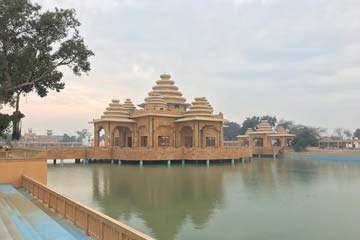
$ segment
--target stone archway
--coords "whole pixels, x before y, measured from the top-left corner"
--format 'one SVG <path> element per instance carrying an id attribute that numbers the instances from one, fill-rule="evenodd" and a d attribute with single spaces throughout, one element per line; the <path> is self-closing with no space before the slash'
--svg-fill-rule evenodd
<path id="1" fill-rule="evenodd" d="M 291 147 L 292 146 L 293 138 L 287 138 L 286 141 L 286 145 L 287 147 Z"/>
<path id="2" fill-rule="evenodd" d="M 174 132 L 172 127 L 167 125 L 160 125 L 155 131 L 155 142 L 154 146 L 159 147 L 169 147 L 174 146 Z"/>
<path id="3" fill-rule="evenodd" d="M 278 147 L 282 146 L 282 143 L 280 139 L 278 138 L 274 138 L 276 139 L 272 139 L 271 142 L 272 146 L 274 147 Z"/>
<path id="4" fill-rule="evenodd" d="M 117 147 L 132 147 L 133 145 L 133 140 L 131 128 L 123 126 L 117 126 L 119 127 L 115 127 L 112 134 L 112 146 Z"/>
<path id="5" fill-rule="evenodd" d="M 245 138 L 241 140 L 241 146 L 244 146 L 249 147 L 249 139 Z"/>
<path id="6" fill-rule="evenodd" d="M 188 126 L 184 126 L 181 130 L 181 136 L 180 143 L 181 147 L 190 148 L 194 147 L 193 146 L 193 138 L 194 138 L 193 134 L 193 130 L 192 128 Z"/>
<path id="7" fill-rule="evenodd" d="M 207 125 L 203 127 L 200 132 L 201 137 L 200 140 L 200 146 L 203 147 L 218 147 L 219 145 L 219 132 L 217 128 L 215 126 L 211 125 Z"/>
<path id="8" fill-rule="evenodd" d="M 97 140 L 95 143 L 94 141 L 95 147 L 105 147 L 105 135 L 106 137 L 105 129 L 103 127 L 99 127 L 97 130 L 96 134 L 97 136 Z"/>
<path id="9" fill-rule="evenodd" d="M 256 147 L 262 147 L 264 146 L 264 142 L 263 138 L 259 137 L 255 137 L 254 139 L 253 137 L 253 146 Z"/>

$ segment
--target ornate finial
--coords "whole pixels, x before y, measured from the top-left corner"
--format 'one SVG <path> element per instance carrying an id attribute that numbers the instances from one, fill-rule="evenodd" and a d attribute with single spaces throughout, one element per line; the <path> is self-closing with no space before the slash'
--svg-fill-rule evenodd
<path id="1" fill-rule="evenodd" d="M 161 74 L 160 77 L 162 79 L 170 79 L 171 77 L 171 75 L 169 74 Z"/>

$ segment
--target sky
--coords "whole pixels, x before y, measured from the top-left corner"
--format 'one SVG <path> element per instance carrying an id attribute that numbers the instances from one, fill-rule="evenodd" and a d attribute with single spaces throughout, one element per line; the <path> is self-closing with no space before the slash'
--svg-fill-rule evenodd
<path id="1" fill-rule="evenodd" d="M 80 32 L 88 46 L 96 54 L 91 59 L 91 73 L 80 77 L 74 76 L 65 69 L 64 81 L 67 87 L 59 93 L 52 92 L 45 99 L 32 94 L 23 97 L 20 110 L 27 116 L 22 122 L 23 130 L 30 128 L 41 135 L 51 128 L 55 134 L 72 133 L 83 128 L 92 129 L 91 120 L 100 116 L 112 99 L 119 99 L 123 102 L 127 98 L 131 98 L 136 104 L 140 104 L 162 73 L 169 73 L 189 103 L 196 97 L 207 97 L 216 112 L 223 112 L 226 119 L 241 123 L 246 117 L 256 115 L 274 115 L 279 119 L 293 120 L 297 123 L 331 129 L 340 127 L 352 130 L 360 126 L 360 0 L 151 0 L 36 0 L 44 9 L 63 8 L 74 8 L 81 23 Z"/>

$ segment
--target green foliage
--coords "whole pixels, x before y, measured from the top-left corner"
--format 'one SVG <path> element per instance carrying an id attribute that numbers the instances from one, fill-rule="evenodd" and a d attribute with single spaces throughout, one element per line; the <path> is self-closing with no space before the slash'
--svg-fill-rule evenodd
<path id="1" fill-rule="evenodd" d="M 81 129 L 83 130 L 79 131 L 76 132 L 78 136 L 77 139 L 78 142 L 82 142 L 82 141 L 89 133 L 87 129 Z"/>
<path id="2" fill-rule="evenodd" d="M 236 137 L 240 134 L 241 130 L 241 126 L 238 123 L 234 122 L 228 122 L 226 125 L 228 126 L 224 128 L 224 139 L 227 140 L 234 140 L 238 139 Z"/>
<path id="3" fill-rule="evenodd" d="M 248 128 L 251 128 L 255 130 L 258 125 L 259 125 L 260 121 L 264 119 L 268 120 L 269 124 L 274 127 L 276 124 L 277 120 L 275 116 L 271 116 L 268 115 L 260 117 L 259 116 L 247 117 L 243 123 L 242 124 L 241 131 L 240 129 L 240 134 L 245 134 Z"/>
<path id="4" fill-rule="evenodd" d="M 0 114 L 0 137 L 3 137 L 7 135 L 10 130 L 10 124 L 12 120 L 11 116 L 8 114 Z"/>
<path id="5" fill-rule="evenodd" d="M 261 120 L 267 120 L 272 127 L 275 127 L 277 122 L 277 118 L 275 116 L 271 116 L 268 115 L 261 117 Z"/>
<path id="6" fill-rule="evenodd" d="M 61 140 L 61 142 L 75 142 L 77 141 L 77 137 L 75 136 L 69 136 L 68 134 L 64 134 Z"/>
<path id="7" fill-rule="evenodd" d="M 356 129 L 354 133 L 353 134 L 354 137 L 360 139 L 360 129 Z"/>
<path id="8" fill-rule="evenodd" d="M 296 125 L 289 131 L 294 134 L 295 134 L 295 137 L 292 143 L 293 149 L 296 151 L 304 151 L 307 147 L 312 146 L 314 147 L 319 145 L 319 142 L 321 129 L 317 128 L 300 125 Z"/>
<path id="9" fill-rule="evenodd" d="M 65 83 L 61 81 L 63 74 L 59 71 L 59 67 L 68 66 L 76 76 L 90 71 L 90 63 L 87 58 L 95 54 L 86 47 L 83 39 L 79 34 L 78 28 L 80 24 L 76 18 L 75 9 L 59 9 L 57 8 L 53 11 L 41 11 L 41 7 L 26 0 L 0 0 L 0 103 L 10 104 L 17 107 L 15 112 L 19 112 L 18 108 L 20 95 L 34 91 L 41 97 L 45 97 L 51 89 L 58 92 L 64 88 Z M 20 122 L 14 122 L 14 126 L 18 128 Z"/>
<path id="10" fill-rule="evenodd" d="M 290 131 L 295 128 L 295 123 L 292 121 L 284 120 L 280 120 L 278 124 L 277 123 L 277 127 L 283 127 L 283 128 L 288 130 Z"/>

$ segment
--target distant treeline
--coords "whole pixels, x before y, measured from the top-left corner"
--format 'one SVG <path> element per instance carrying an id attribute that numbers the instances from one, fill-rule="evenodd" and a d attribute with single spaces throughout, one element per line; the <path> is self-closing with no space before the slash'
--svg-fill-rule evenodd
<path id="1" fill-rule="evenodd" d="M 224 128 L 224 136 L 225 140 L 232 141 L 237 140 L 237 136 L 245 134 L 248 128 L 256 129 L 262 119 L 266 119 L 272 127 L 277 128 L 282 127 L 288 130 L 288 132 L 296 135 L 292 143 L 293 149 L 296 151 L 301 151 L 310 146 L 319 146 L 319 142 L 320 138 L 326 134 L 326 129 L 317 127 L 308 126 L 301 124 L 297 124 L 293 121 L 283 120 L 278 121 L 276 117 L 267 115 L 265 116 L 258 116 L 248 117 L 244 120 L 242 124 L 235 122 L 231 121 L 225 124 L 228 126 Z M 340 128 L 334 130 L 333 134 L 328 137 L 334 139 L 356 138 L 360 139 L 360 129 L 356 129 L 354 133 L 348 130 Z"/>

